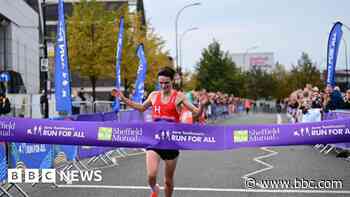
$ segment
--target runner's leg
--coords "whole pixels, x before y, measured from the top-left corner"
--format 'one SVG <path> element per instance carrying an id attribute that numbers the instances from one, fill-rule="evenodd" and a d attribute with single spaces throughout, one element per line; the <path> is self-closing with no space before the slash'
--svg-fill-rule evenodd
<path id="1" fill-rule="evenodd" d="M 154 191 L 155 188 L 158 170 L 160 159 L 159 155 L 154 151 L 152 150 L 147 150 L 146 155 L 146 164 L 148 180 L 148 183 L 153 191 Z"/>
<path id="2" fill-rule="evenodd" d="M 164 180 L 165 192 L 165 197 L 171 197 L 173 192 L 174 184 L 174 176 L 177 162 L 177 158 L 173 160 L 165 160 L 165 176 Z"/>

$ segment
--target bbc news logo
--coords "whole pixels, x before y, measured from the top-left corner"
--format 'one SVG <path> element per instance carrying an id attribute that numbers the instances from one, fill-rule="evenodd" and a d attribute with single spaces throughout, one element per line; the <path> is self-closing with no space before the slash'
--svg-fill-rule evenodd
<path id="1" fill-rule="evenodd" d="M 56 171 L 56 169 L 18 169 L 8 169 L 8 183 L 56 183 L 56 181 L 69 183 L 80 182 L 102 182 L 102 170 L 90 170 L 82 171 L 78 170 L 62 171 Z"/>

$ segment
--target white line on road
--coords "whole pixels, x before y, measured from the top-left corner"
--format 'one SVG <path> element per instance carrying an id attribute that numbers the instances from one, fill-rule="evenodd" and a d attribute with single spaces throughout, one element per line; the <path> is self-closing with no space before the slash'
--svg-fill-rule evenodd
<path id="1" fill-rule="evenodd" d="M 253 160 L 267 167 L 264 168 L 250 173 L 249 173 L 241 177 L 241 178 L 245 180 L 245 184 L 246 182 L 246 181 L 250 176 L 266 171 L 270 170 L 274 168 L 274 166 L 263 161 L 260 160 L 263 159 L 268 158 L 274 156 L 278 154 L 278 152 L 271 150 L 265 147 L 263 147 L 259 149 L 269 152 L 269 154 L 257 157 L 256 156 Z M 281 124 L 282 123 L 282 119 L 280 114 L 277 114 L 277 124 Z M 255 183 L 255 185 L 262 189 L 264 189 L 264 186 L 259 183 Z"/>
<path id="2" fill-rule="evenodd" d="M 274 166 L 263 161 L 260 160 L 263 159 L 271 157 L 278 154 L 278 152 L 271 150 L 265 147 L 263 147 L 259 149 L 269 152 L 270 152 L 269 154 L 257 157 L 256 156 L 253 160 L 267 167 L 247 174 L 242 177 L 243 178 L 247 178 L 253 175 L 269 170 L 274 168 Z"/>
<path id="3" fill-rule="evenodd" d="M 174 190 L 179 191 L 195 191 L 199 192 L 203 191 L 214 192 L 233 192 L 254 193 L 299 193 L 320 194 L 350 194 L 350 190 L 277 190 L 255 189 L 248 189 L 220 188 L 203 188 L 183 187 L 175 187 Z M 102 185 L 57 185 L 58 188 L 66 188 L 87 189 L 114 189 L 135 190 L 147 190 L 151 189 L 147 186 L 122 186 Z M 163 189 L 163 187 L 160 188 Z"/>
<path id="4" fill-rule="evenodd" d="M 278 152 L 271 150 L 265 147 L 263 147 L 259 149 L 269 152 L 269 154 L 253 158 L 255 159 L 253 160 L 267 167 L 264 168 L 250 173 L 249 173 L 241 177 L 241 178 L 245 180 L 253 175 L 266 171 L 270 170 L 274 168 L 274 166 L 263 161 L 260 160 L 263 159 L 271 157 L 278 154 Z M 256 183 L 256 187 L 257 186 L 261 188 L 264 188 L 264 186 L 258 183 Z"/>

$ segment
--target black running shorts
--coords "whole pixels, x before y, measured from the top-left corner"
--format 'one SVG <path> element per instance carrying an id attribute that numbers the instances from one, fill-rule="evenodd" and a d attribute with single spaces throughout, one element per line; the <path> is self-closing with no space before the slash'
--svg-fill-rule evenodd
<path id="1" fill-rule="evenodd" d="M 151 150 L 156 152 L 160 157 L 163 160 L 172 160 L 176 159 L 179 155 L 180 154 L 178 150 L 171 150 L 155 149 L 148 149 L 146 150 Z"/>

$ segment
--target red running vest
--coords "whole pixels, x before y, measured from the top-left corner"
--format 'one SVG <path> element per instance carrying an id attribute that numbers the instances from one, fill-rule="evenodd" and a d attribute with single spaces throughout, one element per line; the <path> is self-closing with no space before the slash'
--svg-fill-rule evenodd
<path id="1" fill-rule="evenodd" d="M 180 122 L 180 116 L 176 109 L 176 103 L 177 91 L 172 91 L 170 98 L 168 103 L 162 103 L 161 98 L 161 92 L 157 92 L 156 94 L 156 98 L 155 102 L 152 107 L 152 117 L 154 121 L 161 120 L 165 120 L 175 122 Z"/>

